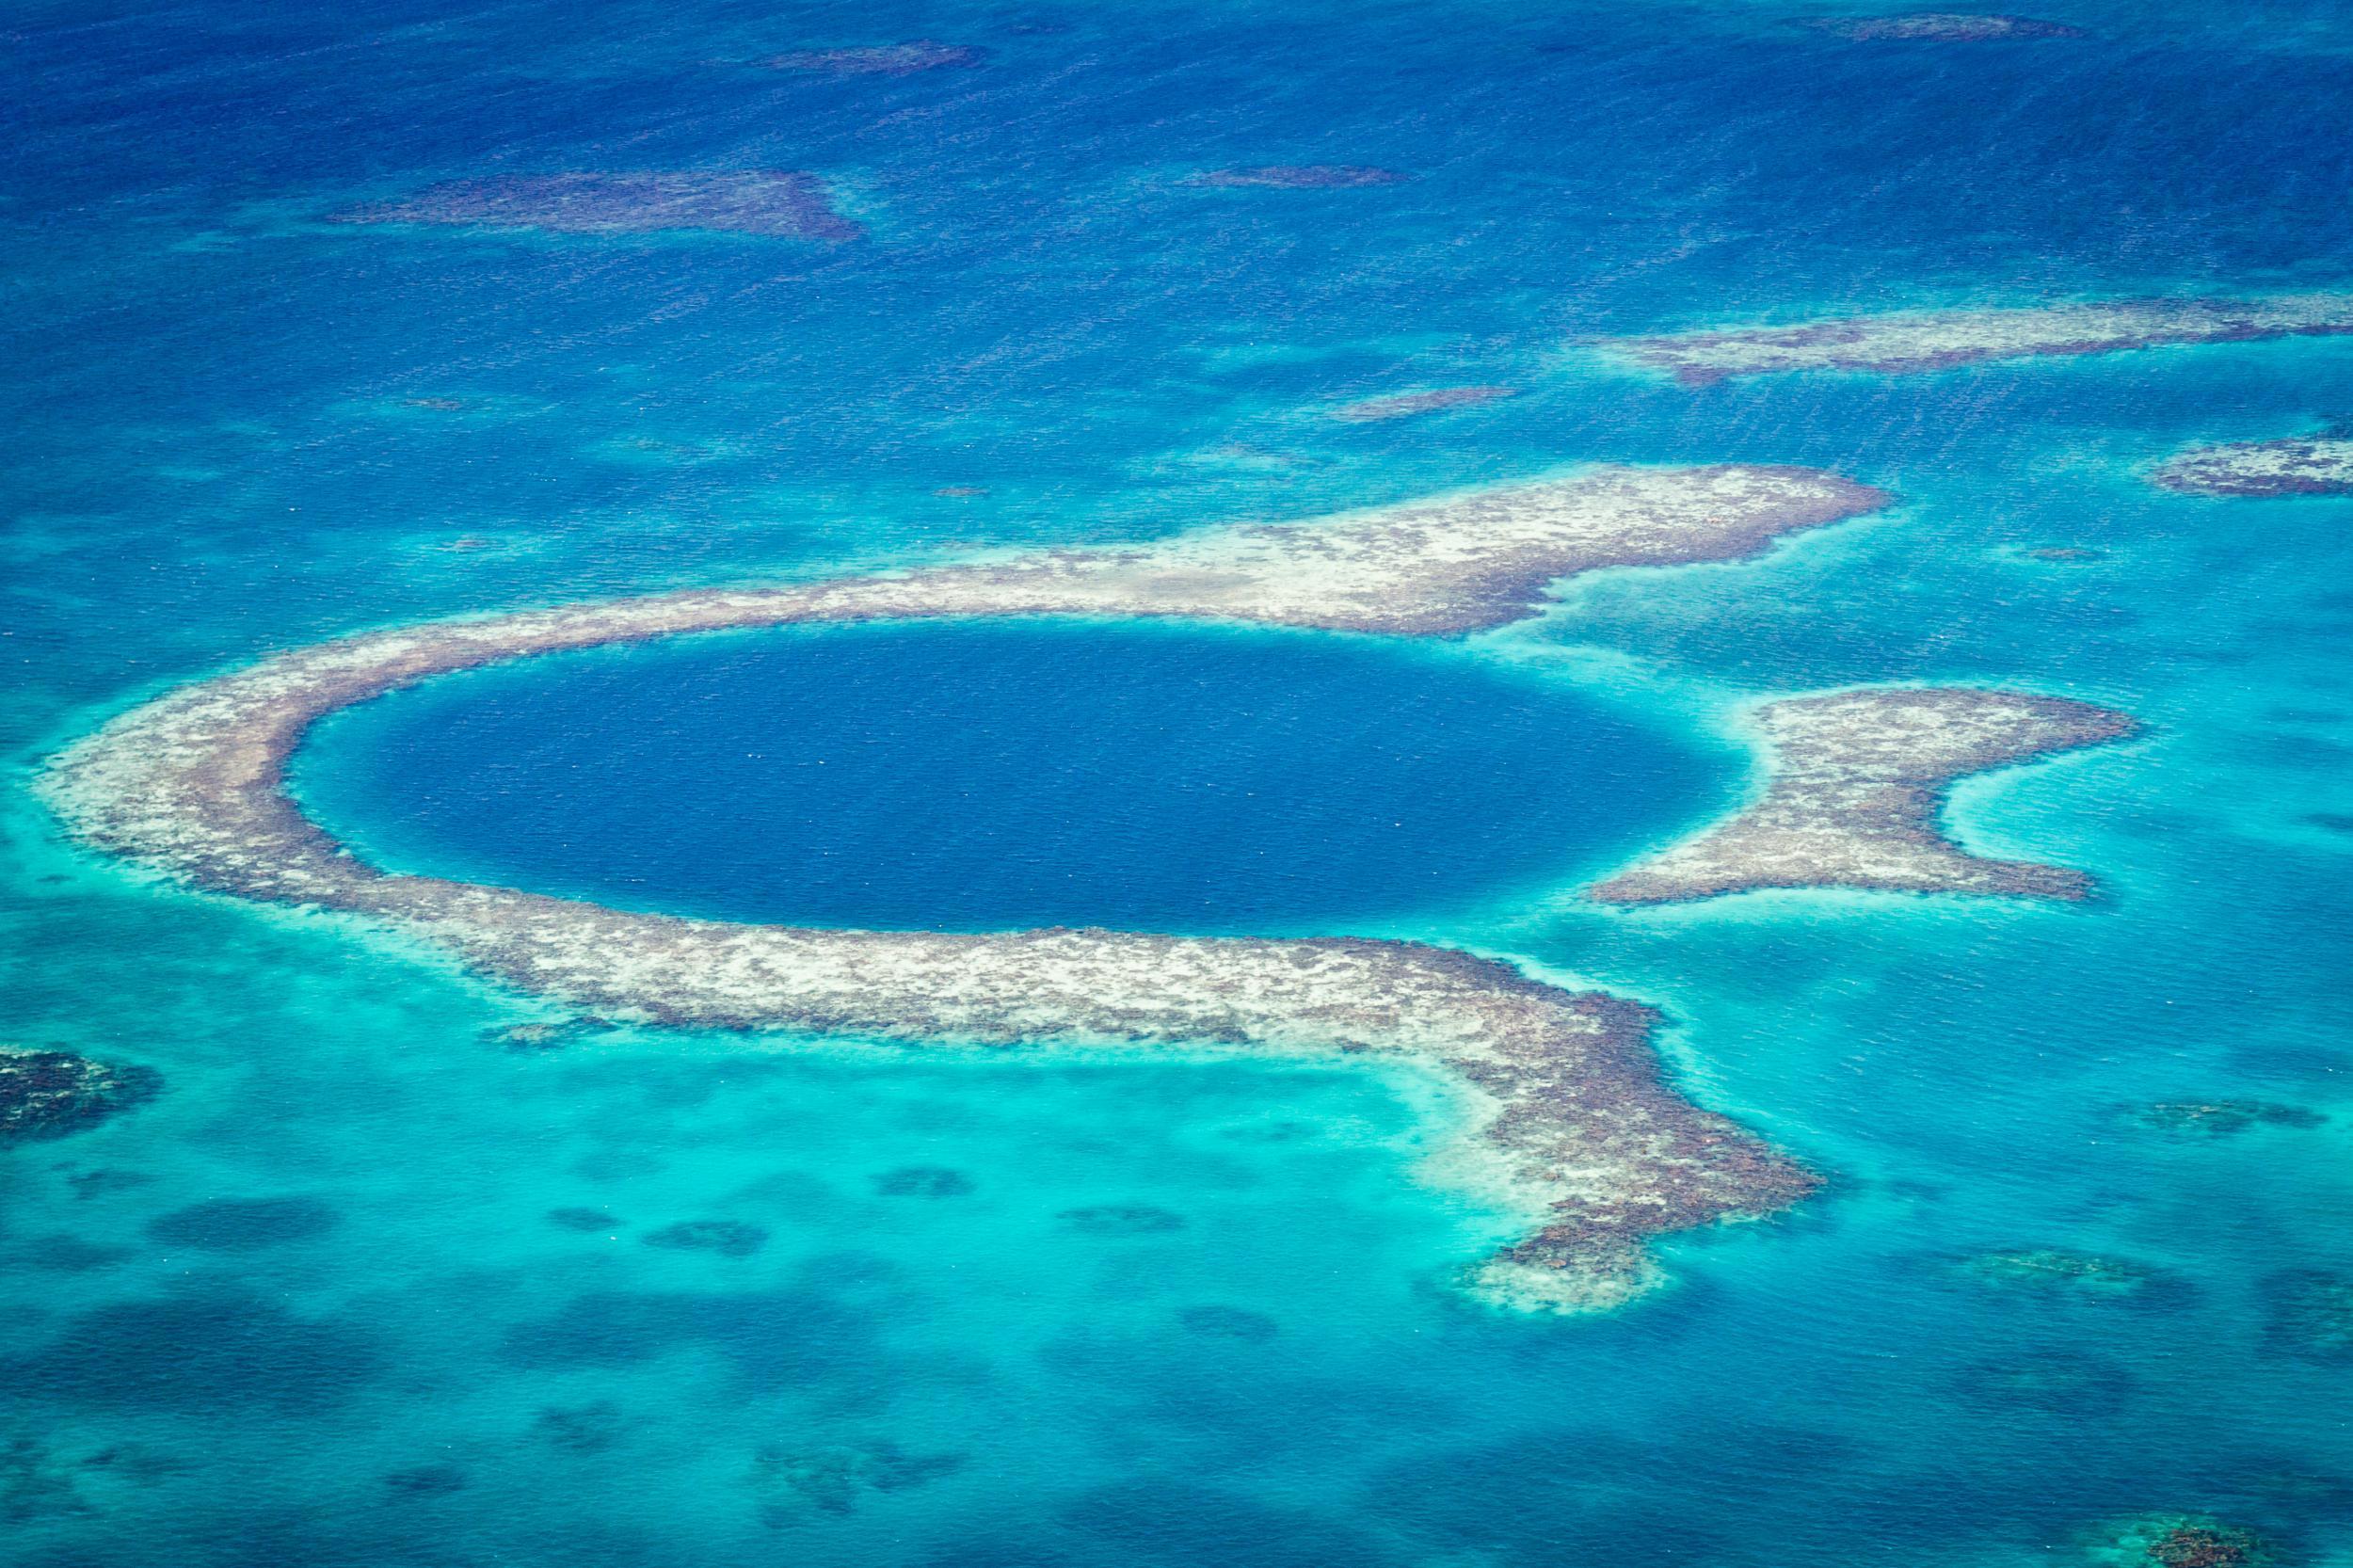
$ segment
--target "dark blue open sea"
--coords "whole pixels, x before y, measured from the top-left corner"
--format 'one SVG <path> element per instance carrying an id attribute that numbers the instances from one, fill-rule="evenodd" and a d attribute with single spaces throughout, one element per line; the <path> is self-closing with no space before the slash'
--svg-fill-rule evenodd
<path id="1" fill-rule="evenodd" d="M 2353 417 L 2353 339 L 2315 339 L 1689 388 L 1612 367 L 1577 339 L 1916 307 L 2353 287 L 2353 4 L 2033 0 L 2081 38 L 1857 42 L 1796 23 L 1849 0 L 809 4 L 18 4 L 0 49 L 0 1038 L 155 1068 L 162 1095 L 92 1132 L 0 1149 L 0 1556 L 12 1568 L 2005 1568 L 2146 1561 L 2102 1546 L 2134 1516 L 2195 1513 L 2263 1534 L 2280 1563 L 2353 1564 L 2353 501 L 2170 495 L 2140 474 L 2186 442 L 2296 436 Z M 509 1035 L 557 1014 L 356 923 L 157 888 L 72 844 L 29 789 L 42 757 L 157 690 L 331 635 L 451 615 L 904 566 L 964 551 L 1158 538 L 1204 523 L 1305 517 L 1600 461 L 1814 463 L 1897 492 L 1900 504 L 1736 565 L 1594 575 L 1524 626 L 1452 644 L 1111 623 L 843 629 L 709 637 L 450 677 L 338 716 L 299 757 L 296 784 L 320 815 L 385 863 L 723 918 L 978 931 L 1036 924 L 1392 936 L 1468 947 L 1659 1005 L 1676 1081 L 1824 1171 L 1826 1192 L 1777 1222 L 1668 1240 L 1666 1289 L 1597 1318 L 1505 1316 L 1451 1288 L 1507 1222 L 1417 1168 L 1447 1130 L 1432 1087 L 1401 1065 L 939 1049 L 629 1029 Z M 2090 869 L 2106 893 L 2087 905 L 1792 892 L 1630 914 L 1578 902 L 1576 887 L 1714 814 L 1751 782 L 1725 719 L 1752 697 L 1874 680 L 1998 683 L 2126 709 L 2144 737 L 1961 786 L 1951 819 L 1973 846 Z M 329 213 L 487 174 L 701 168 L 810 170 L 864 238 L 563 234 L 329 223 Z M 767 56 L 922 39 L 985 51 L 975 62 L 897 75 L 768 71 Z M 1411 178 L 1343 188 L 1217 187 L 1192 175 L 1266 165 L 1378 166 Z M 1388 423 L 1329 418 L 1352 399 L 1475 384 L 1518 396 Z M 2018 1281 L 1967 1260 L 2044 1249 L 2112 1260 L 2116 1288 Z M 2179 1100 L 2286 1108 L 2232 1135 L 2152 1127 L 2137 1109 Z M 1129 1235 L 1057 1219 L 1107 1204 L 1166 1213 Z M 727 1248 L 647 1243 L 686 1221 L 731 1222 Z"/>

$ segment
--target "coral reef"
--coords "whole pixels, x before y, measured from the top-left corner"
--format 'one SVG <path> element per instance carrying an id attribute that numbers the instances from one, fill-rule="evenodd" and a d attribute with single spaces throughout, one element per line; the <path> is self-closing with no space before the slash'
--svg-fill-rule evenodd
<path id="1" fill-rule="evenodd" d="M 1736 376 L 1825 369 L 1894 374 L 1929 372 L 1984 360 L 2036 356 L 2073 356 L 2153 347 L 2353 332 L 2353 295 L 2317 293 L 2266 297 L 2119 300 L 2023 308 L 1909 312 L 1778 327 L 1599 340 L 1595 345 L 1644 367 L 1670 373 L 1688 385 L 1705 385 Z"/>
<path id="2" fill-rule="evenodd" d="M 162 1080 L 151 1068 L 106 1064 L 68 1052 L 0 1046 L 0 1144 L 56 1138 L 95 1128 L 104 1121 L 155 1096 Z"/>
<path id="3" fill-rule="evenodd" d="M 1977 41 L 2014 39 L 2081 38 L 2084 30 L 2063 24 L 2011 15 L 1967 13 L 1926 12 L 1884 16 L 1809 18 L 1803 25 L 1856 41 L 1898 40 Z"/>
<path id="4" fill-rule="evenodd" d="M 965 1195 L 975 1191 L 970 1177 L 953 1169 L 933 1166 L 907 1166 L 882 1173 L 873 1179 L 876 1193 L 885 1196 L 909 1196 L 938 1199 Z"/>
<path id="5" fill-rule="evenodd" d="M 541 175 L 502 175 L 447 181 L 398 201 L 366 204 L 331 215 L 330 221 L 357 224 L 400 223 L 524 229 L 570 233 L 603 234 L 698 231 L 840 242 L 857 239 L 864 231 L 836 213 L 824 185 L 810 174 L 785 170 L 724 170 L 716 171 L 573 171 Z"/>
<path id="6" fill-rule="evenodd" d="M 932 70 L 977 66 L 986 58 L 986 51 L 976 47 L 917 40 L 893 44 L 792 51 L 768 57 L 760 63 L 772 70 L 840 75 L 906 75 Z"/>
<path id="7" fill-rule="evenodd" d="M 2089 1556 L 2105 1568 L 2262 1568 L 2275 1560 L 2267 1543 L 2255 1533 L 2199 1514 L 2153 1514 L 2105 1528 Z"/>
<path id="8" fill-rule="evenodd" d="M 2185 493 L 2233 497 L 2353 494 L 2353 438 L 2315 437 L 2197 447 L 2177 455 L 2152 472 L 2151 480 L 2159 487 Z"/>
<path id="9" fill-rule="evenodd" d="M 1942 837 L 1937 822 L 1943 789 L 1957 776 L 2133 734 L 2136 726 L 2125 714 L 2065 699 L 1957 688 L 1861 690 L 1783 700 L 1758 709 L 1753 721 L 1768 751 L 1770 771 L 1764 797 L 1729 819 L 1589 889 L 1595 900 L 1630 905 L 1677 902 L 1755 888 L 1836 887 L 2081 900 L 2092 888 L 2084 872 L 2042 864 L 1985 859 L 1969 855 Z"/>
<path id="10" fill-rule="evenodd" d="M 83 840 L 196 887 L 247 898 L 348 911 L 442 944 L 482 971 L 589 1015 L 690 1027 L 854 1032 L 913 1043 L 1123 1046 L 1256 1052 L 1399 1054 L 1454 1080 L 1467 1117 L 1450 1171 L 1529 1216 L 1529 1235 L 1476 1272 L 1480 1290 L 1521 1304 L 1574 1307 L 1618 1302 L 1656 1275 L 1641 1242 L 1652 1234 L 1780 1210 L 1813 1190 L 1816 1178 L 1724 1118 L 1698 1110 L 1661 1080 L 1647 1007 L 1541 984 L 1500 962 L 1414 944 L 1350 939 L 1196 938 L 1102 931 L 1044 930 L 985 935 L 810 930 L 636 914 L 512 889 L 380 873 L 306 820 L 282 789 L 286 758 L 325 713 L 438 674 L 541 653 L 721 629 L 944 616 L 1101 615 L 1191 617 L 1399 635 L 1455 634 L 1521 619 L 1555 580 L 1597 568 L 1726 560 L 1755 553 L 1779 536 L 1876 509 L 1881 493 L 1816 470 L 1733 465 L 1692 469 L 1609 468 L 1304 522 L 1215 527 L 1150 545 L 1034 551 L 983 561 L 771 589 L 710 589 L 398 629 L 317 645 L 172 692 L 128 712 L 52 760 L 40 790 Z M 1937 782 L 1955 774 L 2124 731 L 2121 717 L 2048 698 L 1927 692 L 1851 694 L 1785 706 L 1784 746 L 1798 761 L 1772 804 L 1803 808 L 1750 833 L 1745 862 L 1711 834 L 1707 850 L 1629 873 L 1628 888 L 1688 898 L 1700 888 L 1874 877 L 1907 887 L 2079 892 L 2075 873 L 1973 860 L 1941 843 L 1927 824 Z"/>
<path id="11" fill-rule="evenodd" d="M 2158 1102 L 2123 1111 L 2130 1120 L 2156 1130 L 2207 1138 L 2231 1137 L 2258 1127 L 2309 1129 L 2325 1124 L 2326 1117 L 2306 1108 L 2248 1100 Z"/>
<path id="12" fill-rule="evenodd" d="M 732 1259 L 749 1256 L 765 1245 L 768 1234 L 763 1228 L 731 1221 L 707 1220 L 681 1222 L 649 1232 L 642 1239 L 645 1245 L 668 1250 L 711 1252 Z"/>
<path id="13" fill-rule="evenodd" d="M 1390 169 L 1360 166 L 1281 166 L 1277 165 L 1213 170 L 1194 177 L 1193 184 L 1219 187 L 1308 188 L 1353 188 L 1402 183 L 1412 177 Z"/>
<path id="14" fill-rule="evenodd" d="M 1516 389 L 1501 386 L 1467 386 L 1375 397 L 1347 404 L 1332 410 L 1331 417 L 1344 422 L 1360 423 L 1382 422 L 1456 408 L 1474 407 L 1517 395 Z"/>

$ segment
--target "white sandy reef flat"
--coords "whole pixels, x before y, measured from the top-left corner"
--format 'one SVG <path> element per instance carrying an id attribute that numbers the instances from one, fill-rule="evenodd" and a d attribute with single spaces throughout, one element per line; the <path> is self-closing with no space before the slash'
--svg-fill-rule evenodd
<path id="1" fill-rule="evenodd" d="M 2353 294 L 2316 293 L 2249 298 L 2137 299 L 2001 309 L 1906 312 L 1775 327 L 1597 340 L 1596 347 L 1646 368 L 1669 373 L 1687 385 L 1705 385 L 1734 377 L 1804 370 L 1839 370 L 1891 374 L 1929 372 L 1978 361 L 2037 356 L 2076 356 L 2161 346 L 2353 332 Z"/>
<path id="2" fill-rule="evenodd" d="M 1300 523 L 1214 527 L 1150 545 L 1059 551 L 771 589 L 706 590 L 424 625 L 323 643 L 179 689 L 123 714 L 54 759 L 42 787 L 59 813 L 86 841 L 197 887 L 244 898 L 348 910 L 441 942 L 487 974 L 602 1014 L 700 1027 L 851 1032 L 917 1042 L 1128 1044 L 1260 1051 L 1404 1053 L 1452 1077 L 1482 1110 L 1472 1156 L 1529 1215 L 1528 1234 L 1478 1269 L 1482 1291 L 1526 1304 L 1580 1307 L 1623 1299 L 1654 1275 L 1642 1240 L 1652 1234 L 1781 1209 L 1813 1189 L 1817 1178 L 1735 1124 L 1694 1106 L 1662 1083 L 1645 1007 L 1536 983 L 1504 964 L 1431 946 L 1348 939 L 1269 940 L 1063 930 L 967 935 L 818 930 L 635 914 L 523 891 L 379 872 L 306 820 L 283 790 L 285 761 L 312 723 L 332 711 L 446 671 L 565 649 L 731 628 L 933 616 L 1061 615 L 1176 616 L 1405 635 L 1461 634 L 1527 616 L 1554 580 L 1594 568 L 1727 559 L 1755 553 L 1779 536 L 1877 509 L 1882 493 L 1817 470 L 1721 465 L 1677 469 L 1609 468 Z M 1867 737 L 1917 784 L 2050 748 L 2066 717 L 2020 729 L 2017 697 L 1953 692 L 1852 694 L 1831 718 L 1851 744 Z M 1885 812 L 1868 791 L 1813 790 L 1794 807 L 1819 816 L 1756 863 L 1765 886 L 1802 874 L 1810 854 L 1822 881 L 1882 872 Z M 1914 846 L 1913 887 L 1974 887 L 1984 864 Z"/>

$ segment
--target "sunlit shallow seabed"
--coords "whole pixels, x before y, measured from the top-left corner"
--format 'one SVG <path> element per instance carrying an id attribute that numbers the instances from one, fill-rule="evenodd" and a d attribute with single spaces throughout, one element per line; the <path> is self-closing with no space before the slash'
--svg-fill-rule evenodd
<path id="1" fill-rule="evenodd" d="M 153 1066 L 165 1092 L 97 1130 L 0 1153 L 0 1554 L 27 1564 L 2014 1564 L 2085 1561 L 2135 1515 L 2212 1514 L 2324 1564 L 2352 1554 L 2347 913 L 2346 502 L 2169 495 L 2141 476 L 2186 444 L 2304 435 L 2353 413 L 2353 344 L 2321 340 L 1684 389 L 1577 348 L 1581 337 L 1989 301 L 2342 286 L 2347 279 L 2345 11 L 2064 5 L 2082 40 L 1849 42 L 1768 8 L 1024 8 L 381 12 L 289 22 L 204 7 L 104 22 L 54 8 L 12 24 L 36 80 L 9 179 L 8 683 L 0 1037 Z M 1414 863 L 1469 866 L 1423 902 L 1399 866 L 1237 884 L 1272 925 L 1463 945 L 1664 1006 L 1676 1080 L 1828 1173 L 1830 1192 L 1780 1222 L 1667 1240 L 1668 1288 L 1610 1317 L 1523 1320 L 1466 1302 L 1454 1274 L 1509 1226 L 1419 1166 L 1462 1107 L 1401 1066 L 913 1049 L 586 1027 L 352 922 L 172 894 L 69 847 L 24 788 L 40 756 L 159 686 L 340 632 L 452 614 L 914 563 L 951 550 L 1154 537 L 1206 521 L 1308 516 L 1591 460 L 1814 463 L 1897 491 L 1901 504 L 1733 566 L 1601 575 L 1536 624 L 1410 655 L 1310 635 L 1060 628 L 841 634 L 1016 650 L 965 661 L 984 707 L 1025 718 L 989 671 L 1143 672 L 1157 638 L 1198 683 L 1150 698 L 1176 716 L 1322 696 L 1300 754 L 1194 728 L 1182 757 L 1256 770 L 1294 811 L 1384 798 L 1400 758 L 1434 758 Z M 2144 739 L 1963 785 L 1951 817 L 1971 847 L 2090 869 L 2105 891 L 2085 906 L 1787 892 L 1626 915 L 1579 904 L 1573 889 L 1743 788 L 1734 720 L 1752 697 L 1881 680 L 2007 683 L 2128 710 Z M 371 231 L 325 218 L 497 163 L 528 168 L 752 167 L 814 169 L 867 233 L 858 243 Z M 1101 917 L 1247 929 L 1148 814 L 1130 876 L 1061 904 L 959 862 L 942 925 Z M 981 64 L 856 76 L 705 63 L 924 38 L 988 50 Z M 422 743 L 465 680 L 578 693 L 552 661 L 397 695 L 311 758 L 410 710 Z M 919 737 L 884 735 L 878 803 L 943 823 Z M 1626 782 L 1534 718 L 1622 722 L 1660 763 Z M 1330 187 L 1189 184 L 1205 169 L 1391 168 L 1412 179 Z M 1427 700 L 1428 731 L 1338 724 L 1355 680 Z M 1518 395 L 1369 423 L 1332 409 L 1449 385 Z M 853 725 L 768 652 L 767 711 Z M 835 914 L 921 924 L 911 872 Z M 355 841 L 398 854 L 395 814 L 352 799 Z M 1274 805 L 1240 824 L 1271 858 L 1290 827 Z M 1065 841 L 1117 792 L 1069 790 Z M 545 874 L 601 886 L 593 842 Z M 1082 736 L 1040 767 L 1117 763 Z M 1457 672 L 1475 725 L 1441 724 Z"/>

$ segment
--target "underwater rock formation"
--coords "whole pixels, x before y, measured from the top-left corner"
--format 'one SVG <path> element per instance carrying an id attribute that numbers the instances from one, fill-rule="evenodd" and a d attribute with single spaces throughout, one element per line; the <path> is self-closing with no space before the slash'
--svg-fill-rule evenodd
<path id="1" fill-rule="evenodd" d="M 1192 184 L 1216 187 L 1309 188 L 1353 188 L 1403 183 L 1412 177 L 1395 170 L 1363 166 L 1265 166 L 1209 171 L 1194 177 Z"/>
<path id="2" fill-rule="evenodd" d="M 894 44 L 792 51 L 768 57 L 760 63 L 772 70 L 841 75 L 905 75 L 932 70 L 977 66 L 986 57 L 986 52 L 977 47 L 949 44 L 928 40 L 916 40 Z"/>
<path id="3" fill-rule="evenodd" d="M 62 1051 L 0 1046 L 0 1144 L 56 1138 L 94 1128 L 110 1117 L 152 1097 L 161 1089 L 161 1077 L 147 1067 L 112 1064 Z"/>
<path id="4" fill-rule="evenodd" d="M 1642 1242 L 1650 1235 L 1783 1209 L 1813 1190 L 1817 1178 L 1725 1118 L 1697 1109 L 1662 1080 L 1648 1007 L 1540 983 L 1501 962 L 1411 943 L 1350 939 L 1192 938 L 1090 929 L 959 935 L 761 926 L 633 913 L 513 889 L 378 872 L 309 822 L 282 789 L 287 757 L 324 714 L 437 674 L 554 651 L 729 628 L 954 616 L 1076 615 L 1188 617 L 1401 635 L 1457 634 L 1525 617 L 1555 580 L 1596 568 L 1740 559 L 1785 534 L 1875 510 L 1882 493 L 1816 470 L 1733 465 L 1680 469 L 1609 468 L 1305 522 L 1214 527 L 1149 545 L 1031 551 L 991 560 L 770 589 L 712 589 L 452 621 L 345 637 L 177 690 L 126 712 L 52 760 L 41 792 L 82 840 L 202 889 L 352 912 L 442 944 L 484 973 L 600 1016 L 693 1027 L 849 1032 L 926 1044 L 1126 1046 L 1286 1054 L 1394 1053 L 1451 1079 L 1469 1114 L 1449 1175 L 1483 1184 L 1528 1220 L 1528 1236 L 1477 1271 L 1485 1294 L 1565 1308 L 1619 1301 L 1656 1276 Z M 1715 851 L 1628 874 L 1669 897 L 1782 877 L 1811 883 L 1884 872 L 1906 886 L 2073 891 L 2076 873 L 1970 860 L 1922 826 L 1943 777 L 2124 729 L 2121 717 L 2047 698 L 1932 692 L 1839 696 L 1793 706 L 1829 744 L 1799 755 L 1797 820 L 1769 822 L 1746 862 Z"/>
<path id="5" fill-rule="evenodd" d="M 2152 482 L 2162 488 L 2185 493 L 2235 497 L 2353 494 L 2353 438 L 2318 437 L 2215 445 L 2190 449 L 2168 460 L 2150 473 Z"/>
<path id="6" fill-rule="evenodd" d="M 1382 422 L 1456 408 L 1473 407 L 1518 395 L 1515 388 L 1501 386 L 1468 386 L 1376 397 L 1347 404 L 1332 410 L 1331 417 L 1348 423 Z"/>
<path id="7" fill-rule="evenodd" d="M 1836 370 L 1896 374 L 1929 372 L 1979 361 L 2035 356 L 2073 356 L 2153 347 L 2353 332 L 2353 294 L 2319 293 L 2265 297 L 2119 300 L 2024 308 L 1906 312 L 1778 327 L 1594 340 L 1594 345 L 1643 367 L 1669 373 L 1687 385 L 1702 386 L 1733 377 L 1793 371 Z"/>
<path id="8" fill-rule="evenodd" d="M 2084 899 L 2093 885 L 2081 872 L 2039 863 L 1991 860 L 1969 855 L 1943 837 L 1936 821 L 1944 789 L 1952 779 L 1987 769 L 2131 735 L 2137 725 L 2122 713 L 2064 699 L 1959 688 L 1864 689 L 1784 700 L 1758 708 L 1753 721 L 1769 752 L 1769 781 L 1764 797 L 1729 819 L 1589 889 L 1597 901 L 1629 904 L 1673 903 L 1766 888 L 1838 888 Z"/>
<path id="9" fill-rule="evenodd" d="M 577 171 L 542 175 L 504 175 L 457 180 L 437 184 L 401 201 L 367 204 L 332 215 L 329 221 L 355 224 L 411 224 L 525 229 L 568 233 L 603 234 L 698 231 L 840 242 L 860 238 L 862 228 L 836 214 L 823 183 L 808 173 L 785 170 L 713 171 Z"/>
<path id="10" fill-rule="evenodd" d="M 1803 25 L 1852 40 L 1864 41 L 1893 40 L 1980 41 L 2009 39 L 2080 38 L 2086 36 L 2081 28 L 2058 23 L 2011 15 L 1965 13 L 1924 12 L 1874 17 L 1824 17 L 1805 19 Z"/>

